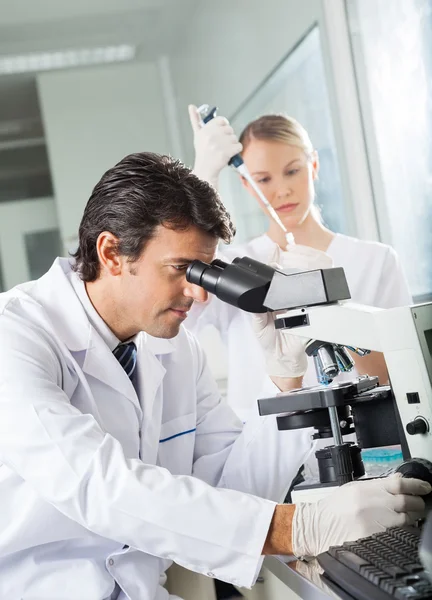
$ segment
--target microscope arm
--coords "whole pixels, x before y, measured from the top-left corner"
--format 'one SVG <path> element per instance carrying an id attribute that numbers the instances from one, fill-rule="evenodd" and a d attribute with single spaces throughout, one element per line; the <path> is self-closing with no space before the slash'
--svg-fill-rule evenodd
<path id="1" fill-rule="evenodd" d="M 382 351 L 379 330 L 379 322 L 377 318 L 383 309 L 358 304 L 348 301 L 344 301 L 337 303 L 291 310 L 277 315 L 276 328 L 290 328 L 290 333 L 315 340 L 320 340 L 349 347 L 365 348 L 369 350 Z M 292 329 L 290 323 L 295 319 L 296 324 Z M 299 321 L 303 324 L 298 325 Z"/>

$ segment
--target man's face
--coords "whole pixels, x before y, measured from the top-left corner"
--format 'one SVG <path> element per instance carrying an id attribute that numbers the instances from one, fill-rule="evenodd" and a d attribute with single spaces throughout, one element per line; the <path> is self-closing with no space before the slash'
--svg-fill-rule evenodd
<path id="1" fill-rule="evenodd" d="M 218 240 L 194 226 L 182 231 L 176 231 L 158 225 L 155 237 L 147 243 L 141 256 L 137 261 L 130 263 L 124 258 L 120 284 L 120 304 L 123 314 L 117 315 L 126 330 L 131 336 L 140 331 L 144 331 L 155 337 L 172 338 L 178 334 L 181 323 L 187 318 L 187 314 L 194 301 L 203 302 L 208 298 L 207 292 L 199 286 L 186 282 L 186 269 L 191 262 L 197 259 L 208 263 L 214 259 Z"/>

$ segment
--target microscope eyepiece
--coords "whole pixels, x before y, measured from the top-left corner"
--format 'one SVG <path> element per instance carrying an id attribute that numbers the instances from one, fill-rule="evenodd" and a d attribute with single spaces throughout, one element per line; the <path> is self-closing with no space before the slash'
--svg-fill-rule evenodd
<path id="1" fill-rule="evenodd" d="M 214 260 L 210 265 L 198 260 L 192 262 L 187 269 L 186 278 L 188 282 L 201 286 L 207 291 L 215 295 L 221 300 L 248 312 L 262 313 L 268 310 L 264 303 L 265 298 L 275 271 L 273 268 L 252 259 L 245 257 L 236 259 L 231 263 L 227 263 L 219 259 Z"/>
<path id="2" fill-rule="evenodd" d="M 193 261 L 188 267 L 186 273 L 186 279 L 190 282 L 202 287 L 207 291 L 213 294 L 216 294 L 216 288 L 220 273 L 228 264 L 220 260 L 216 259 L 210 265 L 198 260 Z"/>

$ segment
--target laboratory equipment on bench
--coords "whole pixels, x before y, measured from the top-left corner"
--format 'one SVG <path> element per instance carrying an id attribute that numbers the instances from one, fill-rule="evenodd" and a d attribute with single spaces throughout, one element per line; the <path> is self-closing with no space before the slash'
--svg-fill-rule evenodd
<path id="1" fill-rule="evenodd" d="M 290 333 L 307 338 L 307 348 L 340 346 L 346 348 L 375 350 L 383 352 L 392 386 L 379 386 L 377 377 L 362 376 L 351 381 L 298 389 L 258 400 L 259 412 L 263 415 L 276 414 L 278 427 L 282 430 L 312 427 L 316 429 L 316 437 L 332 437 L 335 443 L 326 449 L 322 464 L 323 484 L 340 485 L 363 475 L 360 448 L 369 448 L 401 444 L 404 458 L 412 456 L 432 461 L 432 303 L 388 310 L 356 304 L 348 301 L 350 295 L 343 268 L 320 269 L 302 272 L 285 272 L 244 256 L 229 263 L 217 259 L 210 264 L 195 260 L 189 265 L 186 276 L 189 281 L 201 286 L 222 300 L 248 312 L 279 311 L 275 321 L 275 328 L 289 329 Z M 355 432 L 359 445 L 343 441 L 343 436 Z M 333 364 L 334 374 L 350 366 L 337 360 Z"/>
<path id="2" fill-rule="evenodd" d="M 388 309 L 383 309 L 352 303 L 343 268 L 338 268 L 299 272 L 284 272 L 247 257 L 234 259 L 230 264 L 217 259 L 209 265 L 200 261 L 192 262 L 186 273 L 187 280 L 201 286 L 222 300 L 248 312 L 278 311 L 274 326 L 307 339 L 308 348 L 325 348 L 325 355 L 332 359 L 315 361 L 328 380 L 351 366 L 338 357 L 340 347 L 354 349 L 362 353 L 366 349 L 383 353 L 392 386 L 380 386 L 376 377 L 362 376 L 351 381 L 294 390 L 258 400 L 260 415 L 276 415 L 278 430 L 314 427 L 316 437 L 332 437 L 335 443 L 324 449 L 320 469 L 321 481 L 318 487 L 330 489 L 363 476 L 364 472 L 360 450 L 398 444 L 402 447 L 404 462 L 395 470 L 405 477 L 414 477 L 432 483 L 432 303 Z M 325 581 L 342 598 L 348 600 L 389 600 L 432 600 L 432 513 L 430 509 L 428 521 L 415 527 L 397 527 L 354 542 L 346 543 L 318 556 Z M 342 440 L 345 435 L 355 431 L 359 445 Z M 426 507 L 431 509 L 432 493 L 425 497 Z M 295 487 L 292 496 L 294 504 L 297 500 Z M 331 370 L 325 369 L 328 362 L 333 366 Z"/>

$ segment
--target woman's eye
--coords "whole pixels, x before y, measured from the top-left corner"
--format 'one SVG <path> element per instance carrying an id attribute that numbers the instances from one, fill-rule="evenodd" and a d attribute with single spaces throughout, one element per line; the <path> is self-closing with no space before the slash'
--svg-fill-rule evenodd
<path id="1" fill-rule="evenodd" d="M 298 173 L 299 171 L 298 167 L 297 169 L 292 169 L 287 172 L 288 175 L 291 176 L 292 176 Z"/>
<path id="2" fill-rule="evenodd" d="M 264 177 L 259 179 L 258 178 L 257 183 L 261 184 L 266 183 L 271 179 L 268 177 Z"/>

